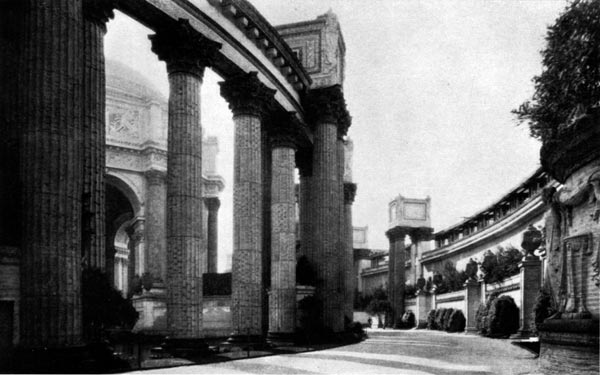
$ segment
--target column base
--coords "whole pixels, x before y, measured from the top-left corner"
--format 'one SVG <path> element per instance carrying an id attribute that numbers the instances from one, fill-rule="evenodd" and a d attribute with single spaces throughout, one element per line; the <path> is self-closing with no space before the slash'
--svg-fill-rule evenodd
<path id="1" fill-rule="evenodd" d="M 151 335 L 163 335 L 168 334 L 167 330 L 166 317 L 167 310 L 166 301 L 166 290 L 163 288 L 153 288 L 149 291 L 144 290 L 143 294 L 139 295 L 133 296 L 132 301 L 134 307 L 139 314 L 138 320 L 132 330 L 133 332 Z"/>
<path id="2" fill-rule="evenodd" d="M 206 355 L 210 353 L 209 346 L 203 338 L 167 338 L 161 347 L 164 352 L 168 353 L 174 357 L 188 358 Z"/>
<path id="3" fill-rule="evenodd" d="M 538 371 L 547 375 L 570 374 L 590 374 L 599 372 L 599 327 L 598 320 L 586 319 L 563 319 L 550 319 L 545 321 L 540 328 L 540 355 L 538 361 Z"/>
<path id="4" fill-rule="evenodd" d="M 477 328 L 475 327 L 468 327 L 465 329 L 465 333 L 468 334 L 478 334 L 479 332 Z"/>
<path id="5" fill-rule="evenodd" d="M 259 349 L 269 347 L 263 335 L 244 335 L 232 334 L 221 346 L 227 347 L 231 350 L 242 350 Z"/>
<path id="6" fill-rule="evenodd" d="M 64 348 L 38 348 L 34 349 L 24 348 L 16 348 L 12 357 L 2 366 L 2 370 L 19 373 L 98 373 L 119 372 L 131 370 L 129 362 L 114 355 L 114 349 L 106 343 L 93 343 L 93 344 Z"/>
<path id="7" fill-rule="evenodd" d="M 293 346 L 296 341 L 296 333 L 280 332 L 269 332 L 267 336 L 267 343 L 272 346 Z"/>

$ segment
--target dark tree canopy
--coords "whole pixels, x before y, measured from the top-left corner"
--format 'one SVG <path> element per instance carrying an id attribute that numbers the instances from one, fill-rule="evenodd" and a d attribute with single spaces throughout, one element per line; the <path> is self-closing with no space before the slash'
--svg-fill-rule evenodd
<path id="1" fill-rule="evenodd" d="M 513 111 L 521 122 L 529 123 L 531 136 L 544 141 L 555 138 L 562 127 L 567 125 L 600 104 L 600 0 L 577 0 L 570 3 L 554 24 L 548 28 L 546 48 L 542 52 L 543 72 L 534 78 L 535 91 L 532 98 Z"/>

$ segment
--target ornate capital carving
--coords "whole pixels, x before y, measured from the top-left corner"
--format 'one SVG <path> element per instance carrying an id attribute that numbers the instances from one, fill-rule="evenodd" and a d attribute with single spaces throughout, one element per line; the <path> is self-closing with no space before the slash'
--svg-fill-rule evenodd
<path id="1" fill-rule="evenodd" d="M 132 241 L 134 241 L 136 244 L 144 241 L 144 231 L 145 229 L 144 220 L 137 220 L 128 228 L 127 233 Z"/>
<path id="2" fill-rule="evenodd" d="M 86 19 L 94 23 L 103 28 L 104 31 L 106 31 L 106 24 L 110 19 L 114 18 L 114 14 L 113 10 L 115 7 L 115 0 L 83 0 L 83 14 Z"/>
<path id="3" fill-rule="evenodd" d="M 159 59 L 167 63 L 167 70 L 169 74 L 179 72 L 193 74 L 202 79 L 205 67 L 211 65 L 221 45 L 203 36 L 191 27 L 189 20 L 180 18 L 177 22 L 159 30 L 156 34 L 148 36 L 152 43 L 152 51 L 157 54 Z"/>
<path id="4" fill-rule="evenodd" d="M 274 95 L 276 91 L 265 86 L 257 77 L 257 72 L 251 72 L 249 73 L 240 75 L 219 83 L 221 95 L 226 99 L 235 116 L 242 115 L 252 115 L 262 117 L 274 107 Z"/>
<path id="5" fill-rule="evenodd" d="M 153 169 L 145 172 L 144 173 L 148 185 L 156 185 L 163 184 L 165 183 L 166 173 L 165 171 L 161 171 Z"/>
<path id="6" fill-rule="evenodd" d="M 347 204 L 352 204 L 354 201 L 356 193 L 357 187 L 358 186 L 354 183 L 344 183 L 344 203 Z"/>
<path id="7" fill-rule="evenodd" d="M 220 207 L 221 203 L 219 198 L 215 197 L 206 197 L 208 198 L 203 198 L 205 203 L 207 207 L 210 212 L 214 212 L 217 211 Z"/>
<path id="8" fill-rule="evenodd" d="M 338 127 L 338 136 L 342 137 L 346 134 L 351 122 L 351 118 L 347 110 L 346 104 L 340 84 L 328 87 L 310 90 L 306 97 L 304 104 L 307 116 L 313 127 L 320 123 L 335 123 Z"/>
<path id="9" fill-rule="evenodd" d="M 301 135 L 302 124 L 296 115 L 296 112 L 278 112 L 272 119 L 272 126 L 268 129 L 268 133 L 272 148 L 281 147 L 293 148 L 293 149 L 297 150 L 302 142 L 302 133 Z"/>

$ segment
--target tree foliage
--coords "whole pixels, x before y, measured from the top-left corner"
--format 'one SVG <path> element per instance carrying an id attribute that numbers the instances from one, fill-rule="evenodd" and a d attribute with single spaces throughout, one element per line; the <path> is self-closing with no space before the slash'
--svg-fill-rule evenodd
<path id="1" fill-rule="evenodd" d="M 483 274 L 483 278 L 486 283 L 491 283 L 500 282 L 506 278 L 515 275 L 519 273 L 518 263 L 523 259 L 523 253 L 511 245 L 506 248 L 499 246 L 497 252 L 495 253 L 490 250 L 486 251 L 481 262 L 480 267 Z"/>
<path id="2" fill-rule="evenodd" d="M 600 0 L 577 0 L 570 3 L 554 24 L 548 28 L 546 48 L 542 52 L 543 71 L 540 75 L 533 78 L 535 90 L 532 98 L 513 111 L 521 123 L 528 122 L 532 136 L 543 141 L 554 138 L 561 127 L 600 104 Z"/>

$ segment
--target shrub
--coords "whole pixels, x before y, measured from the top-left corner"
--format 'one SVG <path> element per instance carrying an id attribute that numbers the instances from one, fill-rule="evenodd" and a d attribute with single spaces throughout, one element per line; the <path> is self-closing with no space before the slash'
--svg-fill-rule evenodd
<path id="1" fill-rule="evenodd" d="M 453 308 L 448 308 L 444 313 L 442 320 L 442 328 L 440 328 L 448 332 L 450 318 L 451 314 L 455 311 L 454 310 Z"/>
<path id="2" fill-rule="evenodd" d="M 121 293 L 109 282 L 107 274 L 97 269 L 85 268 L 82 273 L 82 319 L 83 327 L 86 337 L 91 340 L 98 340 L 106 329 L 115 328 L 121 328 L 129 330 L 133 327 L 137 320 L 139 315 L 133 306 L 131 300 L 123 298 Z"/>
<path id="3" fill-rule="evenodd" d="M 499 292 L 492 292 L 488 297 L 485 304 L 480 304 L 477 311 L 476 316 L 476 327 L 479 333 L 484 336 L 487 336 L 488 332 L 488 313 L 493 302 L 499 296 Z"/>
<path id="4" fill-rule="evenodd" d="M 446 309 L 445 308 L 441 308 L 436 310 L 435 323 L 436 329 L 441 330 L 443 330 L 444 325 L 443 324 L 443 317 L 445 313 Z"/>
<path id="5" fill-rule="evenodd" d="M 411 298 L 415 296 L 418 289 L 417 288 L 415 285 L 408 283 L 406 283 L 405 286 L 404 290 L 404 294 L 405 298 Z"/>
<path id="6" fill-rule="evenodd" d="M 437 328 L 435 323 L 436 311 L 437 310 L 433 310 L 433 309 L 429 311 L 427 318 L 427 329 L 432 330 L 438 329 Z"/>
<path id="7" fill-rule="evenodd" d="M 517 332 L 519 328 L 519 310 L 511 296 L 506 296 L 501 296 L 493 301 L 489 310 L 487 318 L 488 332 L 488 336 L 493 337 L 507 337 L 511 334 Z"/>
<path id="8" fill-rule="evenodd" d="M 451 315 L 448 322 L 446 331 L 451 332 L 463 332 L 465 328 L 466 324 L 466 319 L 462 311 L 460 310 L 454 310 Z"/>
<path id="9" fill-rule="evenodd" d="M 553 306 L 552 295 L 548 291 L 544 289 L 540 289 L 536 298 L 536 302 L 534 306 L 533 312 L 534 318 L 534 323 L 532 329 L 533 333 L 537 335 L 539 327 L 543 323 L 545 319 L 556 313 L 556 309 Z"/>
<path id="10" fill-rule="evenodd" d="M 415 325 L 415 317 L 414 313 L 410 310 L 407 310 L 403 315 L 401 319 L 400 329 L 409 329 L 414 327 Z"/>

